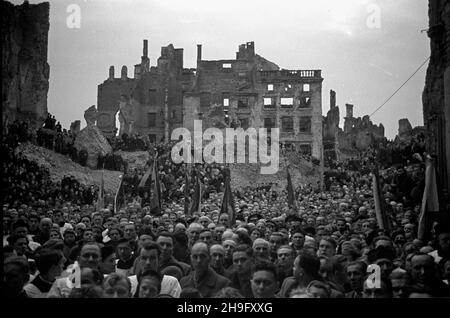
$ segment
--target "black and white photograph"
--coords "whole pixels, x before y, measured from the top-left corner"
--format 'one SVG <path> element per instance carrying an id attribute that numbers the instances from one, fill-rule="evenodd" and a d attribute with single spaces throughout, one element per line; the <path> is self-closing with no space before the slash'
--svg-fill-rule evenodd
<path id="1" fill-rule="evenodd" d="M 315 297 L 356 304 L 366 298 L 450 298 L 450 0 L 1 0 L 2 25 L 2 171 L 3 267 L 2 298 L 24 301 L 29 298 L 156 298 L 149 312 L 164 305 L 167 316 L 194 313 L 197 317 L 236 313 L 281 314 L 280 298 L 289 299 L 292 311 Z"/>

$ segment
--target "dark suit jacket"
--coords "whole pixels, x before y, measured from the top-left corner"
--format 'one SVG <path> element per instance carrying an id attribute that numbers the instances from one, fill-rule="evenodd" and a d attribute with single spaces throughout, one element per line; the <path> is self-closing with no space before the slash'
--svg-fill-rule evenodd
<path id="1" fill-rule="evenodd" d="M 211 268 L 209 268 L 206 277 L 201 281 L 199 285 L 196 284 L 194 278 L 194 270 L 189 275 L 182 278 L 180 284 L 182 289 L 189 288 L 193 288 L 198 289 L 203 298 L 209 298 L 213 296 L 217 292 L 223 288 L 230 286 L 230 280 L 223 276 L 218 274 Z"/>

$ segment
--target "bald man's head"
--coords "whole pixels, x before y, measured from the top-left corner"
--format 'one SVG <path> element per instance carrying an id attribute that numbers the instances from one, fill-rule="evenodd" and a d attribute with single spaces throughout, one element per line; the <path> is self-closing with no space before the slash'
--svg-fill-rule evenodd
<path id="1" fill-rule="evenodd" d="M 203 242 L 197 242 L 192 246 L 191 253 L 191 263 L 193 268 L 196 273 L 202 274 L 206 272 L 208 270 L 210 259 L 209 249 L 207 244 Z"/>

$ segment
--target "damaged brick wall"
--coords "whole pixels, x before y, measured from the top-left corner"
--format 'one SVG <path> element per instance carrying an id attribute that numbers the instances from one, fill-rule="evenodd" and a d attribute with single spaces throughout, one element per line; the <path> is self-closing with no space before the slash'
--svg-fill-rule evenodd
<path id="1" fill-rule="evenodd" d="M 49 65 L 47 61 L 49 22 L 49 13 L 50 7 L 48 2 L 33 5 L 27 2 L 17 6 L 5 1 L 1 1 L 2 21 L 2 102 L 3 124 L 7 120 L 12 122 L 15 118 L 28 119 L 35 123 L 42 123 L 47 115 L 47 97 L 49 85 Z"/>
<path id="2" fill-rule="evenodd" d="M 239 50 L 236 54 L 236 59 L 224 60 L 203 60 L 201 53 L 201 44 L 198 48 L 196 86 L 192 94 L 198 96 L 200 101 L 200 112 L 206 121 L 205 115 L 212 106 L 222 112 L 225 120 L 231 127 L 241 127 L 245 129 L 249 127 L 259 128 L 263 127 L 270 128 L 276 127 L 280 128 L 280 142 L 290 144 L 300 150 L 309 145 L 309 153 L 320 160 L 322 156 L 322 110 L 321 91 L 323 79 L 319 70 L 304 71 L 300 70 L 280 70 L 276 64 L 265 59 L 255 53 L 254 41 L 239 46 Z M 214 116 L 218 115 L 214 111 Z"/>
<path id="3" fill-rule="evenodd" d="M 133 132 L 145 135 L 151 135 L 154 140 L 166 139 L 174 128 L 182 126 L 193 130 L 193 120 L 203 119 L 203 129 L 214 126 L 222 129 L 229 126 L 246 128 L 279 127 L 281 132 L 280 142 L 291 144 L 299 150 L 309 147 L 309 154 L 321 160 L 323 156 L 322 137 L 322 109 L 321 92 L 323 79 L 320 70 L 282 70 L 274 63 L 256 54 L 253 41 L 240 45 L 235 59 L 219 60 L 203 60 L 201 44 L 197 48 L 197 69 L 183 69 L 183 49 L 177 49 L 170 45 L 162 48 L 156 67 L 150 67 L 150 60 L 148 56 L 148 44 L 145 39 L 143 53 L 140 64 L 135 65 L 134 78 L 128 78 L 124 67 L 120 78 L 114 78 L 114 67 L 110 67 L 110 77 L 98 87 L 98 110 L 97 125 L 108 136 L 116 129 L 114 116 L 121 106 L 130 110 Z M 264 104 L 270 99 L 270 105 Z"/>
<path id="4" fill-rule="evenodd" d="M 122 70 L 121 77 L 115 79 L 114 67 L 111 65 L 108 79 L 98 86 L 97 103 L 97 125 L 105 136 L 112 136 L 119 127 L 116 127 L 116 115 L 119 110 L 120 103 L 121 101 L 125 102 L 130 101 L 135 83 L 134 79 L 128 78 L 125 67 Z"/>

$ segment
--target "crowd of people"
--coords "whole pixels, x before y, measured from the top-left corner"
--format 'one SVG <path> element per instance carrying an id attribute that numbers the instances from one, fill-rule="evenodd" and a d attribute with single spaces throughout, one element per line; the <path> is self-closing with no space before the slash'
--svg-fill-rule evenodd
<path id="1" fill-rule="evenodd" d="M 3 169 L 3 200 L 6 204 L 17 207 L 23 204 L 31 206 L 39 206 L 41 210 L 46 206 L 53 207 L 57 207 L 66 202 L 72 202 L 75 204 L 92 204 L 94 198 L 97 194 L 97 189 L 92 186 L 80 184 L 73 176 L 66 176 L 59 182 L 53 181 L 48 170 L 40 166 L 36 163 L 27 159 L 25 155 L 17 150 L 18 143 L 22 140 L 19 135 L 13 136 L 14 130 L 10 130 L 8 135 L 3 135 L 1 148 L 4 159 L 2 163 Z"/>
<path id="2" fill-rule="evenodd" d="M 87 149 L 82 149 L 78 150 L 75 146 L 75 142 L 76 134 L 70 130 L 63 129 L 61 123 L 56 121 L 55 117 L 50 114 L 49 113 L 44 123 L 41 127 L 35 127 L 30 121 L 16 120 L 12 123 L 4 128 L 4 135 L 8 136 L 10 144 L 18 145 L 18 143 L 23 143 L 30 142 L 36 145 L 40 146 L 69 157 L 75 162 L 76 162 L 83 166 L 86 166 L 88 155 Z"/>
<path id="3" fill-rule="evenodd" d="M 129 135 L 125 133 L 120 136 L 116 136 L 108 137 L 107 139 L 114 151 L 119 151 L 119 150 L 131 152 L 140 151 L 147 151 L 150 147 L 151 143 L 149 138 L 145 138 L 137 134 L 133 134 Z"/>
<path id="4" fill-rule="evenodd" d="M 225 182 L 224 165 L 200 163 L 193 171 L 204 184 L 199 208 L 186 214 L 184 203 L 186 185 L 190 196 L 194 193 L 194 177 L 186 184 L 186 166 L 170 161 L 171 144 L 156 144 L 163 201 L 161 214 L 151 214 L 147 192 L 142 193 L 138 186 L 145 171 L 130 171 L 124 177 L 125 206 L 98 206 L 96 189 L 78 184 L 75 180 L 68 178 L 59 183 L 52 182 L 47 172 L 14 152 L 17 138 L 10 130 L 2 140 L 3 153 L 8 154 L 4 164 L 4 184 L 8 185 L 3 207 L 4 271 L 3 297 L 30 298 L 156 298 L 387 298 L 450 297 L 450 227 L 443 217 L 434 221 L 426 238 L 418 237 L 420 202 L 424 186 L 424 157 L 412 151 L 395 166 L 379 167 L 382 193 L 386 212 L 390 222 L 389 228 L 381 229 L 377 221 L 372 190 L 372 166 L 374 158 L 359 159 L 357 170 L 338 162 L 333 171 L 328 171 L 325 190 L 321 190 L 314 185 L 296 185 L 294 206 L 289 206 L 286 191 L 276 193 L 270 185 L 263 187 L 250 187 L 234 192 L 235 223 L 229 211 L 224 214 L 221 207 Z"/>

